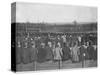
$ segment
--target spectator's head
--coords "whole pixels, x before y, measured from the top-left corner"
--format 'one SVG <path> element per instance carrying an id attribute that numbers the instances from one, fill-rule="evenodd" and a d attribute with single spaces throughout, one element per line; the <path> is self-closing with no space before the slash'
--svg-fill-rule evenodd
<path id="1" fill-rule="evenodd" d="M 63 43 L 63 46 L 66 47 L 66 43 Z"/>
<path id="2" fill-rule="evenodd" d="M 91 46 L 92 45 L 92 41 L 89 41 L 89 46 Z"/>
<path id="3" fill-rule="evenodd" d="M 26 41 L 25 43 L 25 47 L 27 48 L 28 47 L 28 43 Z"/>
<path id="4" fill-rule="evenodd" d="M 50 42 L 48 42 L 48 46 L 51 47 L 52 47 L 52 43 Z"/>
<path id="5" fill-rule="evenodd" d="M 56 43 L 55 47 L 60 47 L 60 43 L 58 43 L 60 42 Z"/>
<path id="6" fill-rule="evenodd" d="M 18 41 L 17 46 L 20 47 L 21 45 L 20 41 Z"/>
<path id="7" fill-rule="evenodd" d="M 41 46 L 44 47 L 45 47 L 45 43 L 41 43 Z"/>
<path id="8" fill-rule="evenodd" d="M 35 42 L 32 42 L 31 44 L 34 49 L 35 47 Z"/>
<path id="9" fill-rule="evenodd" d="M 60 42 L 57 43 L 58 47 L 62 47 L 61 46 Z"/>

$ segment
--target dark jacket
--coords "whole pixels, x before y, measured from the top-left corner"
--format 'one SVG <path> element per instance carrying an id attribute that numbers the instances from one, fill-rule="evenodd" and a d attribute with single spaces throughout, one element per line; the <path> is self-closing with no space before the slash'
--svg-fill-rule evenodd
<path id="1" fill-rule="evenodd" d="M 47 53 L 46 48 L 44 48 L 40 47 L 39 49 L 38 47 L 37 59 L 38 62 L 44 62 L 46 59 L 46 51 Z"/>
<path id="2" fill-rule="evenodd" d="M 64 60 L 68 60 L 70 57 L 70 48 L 68 47 L 63 47 L 62 50 L 63 54 L 62 59 Z"/>
<path id="3" fill-rule="evenodd" d="M 89 59 L 93 59 L 95 51 L 94 53 L 94 48 L 91 44 L 88 48 L 87 46 L 87 51 L 89 55 Z"/>

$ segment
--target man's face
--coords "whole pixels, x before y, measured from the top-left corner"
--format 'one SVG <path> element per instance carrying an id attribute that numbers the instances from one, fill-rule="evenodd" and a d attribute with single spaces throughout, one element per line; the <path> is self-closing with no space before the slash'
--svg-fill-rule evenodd
<path id="1" fill-rule="evenodd" d="M 89 46 L 89 42 L 85 43 L 88 45 L 86 46 Z"/>
<path id="2" fill-rule="evenodd" d="M 51 43 L 50 45 L 49 43 L 49 47 L 52 47 Z"/>
<path id="3" fill-rule="evenodd" d="M 20 46 L 20 42 L 18 42 L 18 46 Z"/>
<path id="4" fill-rule="evenodd" d="M 35 48 L 35 45 L 33 43 L 32 47 Z"/>
<path id="5" fill-rule="evenodd" d="M 45 44 L 43 43 L 40 44 L 42 45 L 40 46 L 45 47 Z"/>
<path id="6" fill-rule="evenodd" d="M 25 47 L 29 46 L 28 45 L 28 43 L 25 43 Z"/>

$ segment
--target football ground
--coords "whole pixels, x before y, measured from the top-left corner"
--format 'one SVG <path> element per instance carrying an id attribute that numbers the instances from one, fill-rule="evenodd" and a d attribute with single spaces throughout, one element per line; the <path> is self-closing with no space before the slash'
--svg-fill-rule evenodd
<path id="1" fill-rule="evenodd" d="M 84 63 L 80 62 L 76 63 L 73 63 L 69 60 L 62 62 L 62 64 L 60 64 L 57 62 L 47 61 L 42 63 L 38 63 L 38 61 L 34 66 L 34 63 L 22 64 L 22 63 L 17 65 L 17 71 L 33 71 L 36 70 L 34 71 L 43 70 L 53 70 L 66 69 L 80 68 L 96 67 L 97 67 L 97 61 L 93 61 L 89 60 L 84 61 Z"/>

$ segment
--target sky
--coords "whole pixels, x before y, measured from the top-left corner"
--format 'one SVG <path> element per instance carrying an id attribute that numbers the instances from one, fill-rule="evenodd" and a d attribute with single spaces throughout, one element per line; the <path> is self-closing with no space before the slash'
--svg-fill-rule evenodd
<path id="1" fill-rule="evenodd" d="M 37 23 L 41 22 L 52 23 L 67 23 L 75 21 L 78 22 L 97 22 L 97 8 L 95 7 L 77 6 L 67 5 L 48 4 L 32 3 L 16 3 L 16 22 L 26 22 Z M 13 18 L 15 18 L 15 14 L 13 15 L 12 16 L 12 22 L 15 22 Z M 12 11 L 15 13 L 15 10 Z"/>

